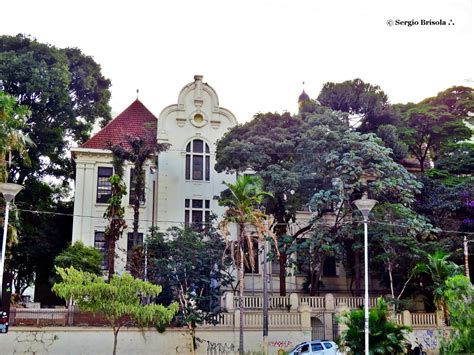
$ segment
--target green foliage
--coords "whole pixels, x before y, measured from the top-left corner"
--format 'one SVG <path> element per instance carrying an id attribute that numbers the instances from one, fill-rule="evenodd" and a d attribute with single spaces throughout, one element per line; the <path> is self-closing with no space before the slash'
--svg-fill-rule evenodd
<path id="1" fill-rule="evenodd" d="M 98 275 L 102 275 L 102 270 L 101 266 L 103 257 L 100 251 L 93 247 L 87 247 L 80 241 L 79 241 L 69 246 L 64 250 L 55 258 L 54 263 L 56 267 L 60 267 L 64 269 L 70 267 L 74 267 L 76 270 L 88 272 Z"/>
<path id="2" fill-rule="evenodd" d="M 76 48 L 61 49 L 48 44 L 41 43 L 27 36 L 17 36 L 0 36 L 0 92 L 8 94 L 15 98 L 17 104 L 28 108 L 29 112 L 24 118 L 26 124 L 16 127 L 17 132 L 30 138 L 35 144 L 12 152 L 12 163 L 9 169 L 10 181 L 23 185 L 25 189 L 17 196 L 16 201 L 19 208 L 33 211 L 37 210 L 56 213 L 72 213 L 72 205 L 67 203 L 70 198 L 69 180 L 73 174 L 73 166 L 68 151 L 72 141 L 81 144 L 87 139 L 94 123 L 99 118 L 104 118 L 104 122 L 110 121 L 110 108 L 108 104 L 110 96 L 110 81 L 102 76 L 100 66 L 91 58 Z M 67 245 L 72 228 L 72 217 L 22 212 L 17 225 L 19 244 L 12 252 L 13 258 L 9 265 L 19 278 L 14 280 L 21 288 L 30 283 L 33 275 L 36 276 L 35 300 L 54 305 L 55 300 L 50 292 L 54 257 Z M 47 175 L 53 175 L 60 183 L 42 182 Z M 0 135 L 6 132 L 0 129 Z"/>
<path id="3" fill-rule="evenodd" d="M 37 145 L 28 149 L 31 160 L 31 166 L 23 164 L 19 155 L 14 155 L 18 162 L 13 175 L 17 176 L 18 181 L 21 185 L 30 175 L 41 176 L 52 174 L 57 177 L 70 178 L 72 170 L 66 153 L 69 147 L 67 137 L 79 143 L 86 141 L 96 119 L 100 117 L 104 118 L 104 122 L 110 121 L 110 108 L 108 104 L 110 97 L 110 81 L 102 76 L 100 66 L 90 57 L 85 55 L 77 48 L 60 49 L 48 44 L 44 44 L 23 35 L 15 36 L 0 36 L 0 90 L 4 91 L 16 98 L 18 104 L 27 106 L 31 111 L 24 131 Z"/>
<path id="4" fill-rule="evenodd" d="M 232 280 L 228 271 L 229 263 L 224 257 L 225 243 L 211 223 L 200 230 L 189 228 L 172 227 L 165 233 L 160 233 L 153 229 L 147 241 L 148 265 L 148 279 L 152 282 L 164 285 L 164 289 L 158 300 L 165 304 L 176 300 L 180 306 L 174 320 L 175 324 L 187 327 L 191 336 L 191 342 L 195 348 L 195 332 L 196 326 L 205 323 L 212 324 L 217 322 L 220 305 L 221 287 L 229 286 Z"/>
<path id="5" fill-rule="evenodd" d="M 444 311 L 446 318 L 448 314 L 446 306 L 446 299 L 445 295 L 446 285 L 445 283 L 447 279 L 462 272 L 462 268 L 453 262 L 449 260 L 450 255 L 442 251 L 436 251 L 435 253 L 428 255 L 428 259 L 426 263 L 420 263 L 415 266 L 412 271 L 415 275 L 419 275 L 423 274 L 427 276 L 431 282 L 426 282 L 425 287 L 431 291 L 432 291 L 437 309 Z"/>
<path id="6" fill-rule="evenodd" d="M 66 269 L 56 267 L 57 273 L 61 276 L 62 281 L 54 284 L 53 291 L 66 301 L 73 300 L 82 311 L 100 312 L 110 324 L 114 333 L 114 355 L 116 350 L 116 341 L 118 333 L 121 327 L 131 320 L 141 327 L 143 326 L 169 323 L 178 309 L 178 305 L 174 303 L 167 307 L 159 304 L 143 304 L 142 300 L 148 297 L 155 297 L 159 295 L 162 287 L 134 278 L 130 274 L 114 275 L 107 284 L 102 277 L 91 273 L 80 271 L 71 267 Z"/>
<path id="7" fill-rule="evenodd" d="M 219 225 L 225 237 L 230 235 L 228 227 L 231 222 L 237 224 L 239 231 L 236 240 L 226 240 L 232 253 L 236 256 L 235 263 L 239 268 L 244 264 L 249 264 L 254 270 L 255 254 L 253 239 L 248 230 L 249 225 L 254 227 L 259 240 L 264 240 L 265 235 L 271 235 L 266 224 L 267 215 L 259 209 L 265 196 L 271 196 L 270 193 L 263 191 L 262 186 L 262 180 L 257 176 L 244 175 L 238 177 L 234 184 L 224 183 L 227 187 L 229 192 L 228 196 L 223 196 L 219 201 L 219 205 L 227 207 L 223 219 Z M 246 250 L 247 254 L 245 258 L 241 254 L 241 250 Z"/>
<path id="8" fill-rule="evenodd" d="M 267 213 L 273 215 L 276 221 L 272 229 L 279 242 L 281 279 L 285 277 L 285 268 L 290 252 L 304 246 L 296 241 L 302 233 L 307 232 L 314 226 L 327 223 L 325 214 L 332 213 L 335 217 L 332 224 L 323 228 L 326 236 L 332 238 L 333 249 L 342 249 L 342 240 L 354 233 L 350 230 L 341 231 L 345 221 L 352 213 L 351 200 L 363 191 L 362 176 L 371 175 L 378 179 L 369 187 L 373 196 L 382 202 L 398 202 L 410 204 L 415 200 L 415 194 L 422 186 L 404 167 L 396 163 L 391 157 L 392 151 L 384 145 L 381 139 L 372 134 L 361 134 L 350 130 L 345 120 L 345 116 L 326 107 L 315 105 L 303 108 L 298 116 L 293 117 L 289 114 L 259 114 L 251 121 L 228 132 L 217 145 L 217 170 L 240 171 L 250 168 L 263 179 L 263 189 L 272 193 L 273 198 L 263 200 Z M 310 224 L 289 235 L 286 225 L 296 219 L 296 211 L 309 208 L 315 213 L 315 218 Z M 323 260 L 317 259 L 312 270 L 321 271 Z M 281 283 L 280 293 L 284 292 L 285 282 Z M 316 248 L 326 243 L 314 243 Z M 286 241 L 287 235 L 294 240 Z M 325 254 L 316 252 L 320 257 Z"/>
<path id="9" fill-rule="evenodd" d="M 413 273 L 407 273 L 407 270 L 411 270 L 417 264 L 427 259 L 427 251 L 432 243 L 436 245 L 435 237 L 438 230 L 432 226 L 426 218 L 400 203 L 384 203 L 376 205 L 372 213 L 373 219 L 385 222 L 379 223 L 375 223 L 370 227 L 371 235 L 369 249 L 373 256 L 371 256 L 371 266 L 382 282 L 390 286 L 392 294 L 392 300 L 398 303 L 405 288 L 413 277 Z M 400 293 L 398 295 L 394 294 L 397 289 Z"/>
<path id="10" fill-rule="evenodd" d="M 463 275 L 456 275 L 445 280 L 445 287 L 443 295 L 446 300 L 446 303 L 449 314 L 450 323 L 453 330 L 449 338 L 442 341 L 440 348 L 441 354 L 470 353 L 474 353 L 474 289 L 469 279 Z"/>
<path id="11" fill-rule="evenodd" d="M 400 129 L 402 140 L 408 145 L 410 153 L 419 161 L 421 171 L 424 172 L 430 153 L 432 159 L 436 160 L 441 151 L 446 145 L 468 139 L 472 137 L 472 130 L 464 123 L 472 120 L 468 113 L 474 106 L 474 98 L 473 89 L 465 87 L 454 87 L 440 93 L 436 97 L 428 98 L 417 104 L 398 105 L 402 120 L 402 125 Z"/>
<path id="12" fill-rule="evenodd" d="M 375 132 L 380 125 L 393 124 L 397 125 L 398 117 L 388 104 L 388 97 L 379 86 L 363 82 L 360 78 L 339 83 L 335 83 L 329 82 L 324 85 L 317 99 L 323 105 L 329 107 L 334 110 L 345 112 L 353 116 L 358 116 L 357 124 L 362 132 Z"/>
<path id="13" fill-rule="evenodd" d="M 111 186 L 111 196 L 108 201 L 108 205 L 104 213 L 103 217 L 109 221 L 109 225 L 105 228 L 104 236 L 107 242 L 107 250 L 108 274 L 109 280 L 115 272 L 115 252 L 116 242 L 121 236 L 123 232 L 127 227 L 124 217 L 125 213 L 125 209 L 122 205 L 122 199 L 127 193 L 127 187 L 123 180 L 124 161 L 125 157 L 119 154 L 113 154 L 113 162 L 114 174 L 109 179 Z"/>
<path id="14" fill-rule="evenodd" d="M 169 144 L 156 143 L 152 146 L 146 138 L 127 136 L 126 141 L 118 145 L 108 147 L 112 152 L 114 161 L 118 163 L 121 161 L 130 161 L 134 166 L 134 180 L 132 183 L 134 187 L 134 193 L 131 198 L 134 213 L 133 224 L 134 241 L 137 239 L 139 226 L 139 216 L 141 204 L 145 198 L 145 176 L 144 165 L 147 160 L 151 159 L 161 152 L 166 150 L 169 148 Z M 117 198 L 121 198 L 121 196 L 117 196 Z"/>
<path id="15" fill-rule="evenodd" d="M 449 144 L 442 149 L 439 156 L 435 162 L 435 168 L 443 170 L 451 174 L 467 174 L 472 175 L 474 171 L 474 144 L 466 142 L 466 143 Z"/>
<path id="16" fill-rule="evenodd" d="M 25 156 L 28 145 L 33 145 L 32 141 L 23 133 L 23 130 L 26 126 L 26 119 L 29 112 L 26 106 L 17 105 L 16 99 L 2 91 L 0 91 L 0 182 L 7 182 L 8 178 L 7 162 L 11 156 L 13 151 L 17 151 Z M 27 155 L 23 158 L 27 160 Z"/>
<path id="17" fill-rule="evenodd" d="M 375 308 L 370 309 L 369 314 L 369 354 L 396 354 L 404 352 L 405 348 L 407 332 L 411 330 L 409 327 L 398 325 L 390 319 L 390 315 L 387 305 L 384 300 L 380 298 Z M 345 325 L 349 328 L 341 333 L 341 346 L 349 348 L 351 354 L 364 354 L 364 309 L 350 311 L 337 320 Z"/>
<path id="18" fill-rule="evenodd" d="M 407 157 L 408 151 L 408 146 L 404 142 L 399 139 L 399 137 L 396 126 L 387 124 L 385 125 L 381 125 L 378 127 L 376 132 L 378 137 L 382 139 L 384 145 L 392 150 L 392 156 L 398 163 L 402 160 Z"/>

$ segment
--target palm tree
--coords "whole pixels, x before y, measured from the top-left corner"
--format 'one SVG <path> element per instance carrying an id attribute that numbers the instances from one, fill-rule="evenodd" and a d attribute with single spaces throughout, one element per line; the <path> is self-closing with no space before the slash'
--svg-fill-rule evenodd
<path id="1" fill-rule="evenodd" d="M 145 193 L 145 176 L 144 165 L 147 160 L 168 149 L 170 144 L 154 143 L 153 145 L 148 138 L 126 136 L 126 145 L 122 144 L 108 147 L 112 150 L 113 155 L 130 162 L 133 164 L 133 177 L 134 193 L 131 197 L 131 201 L 134 213 L 133 218 L 133 239 L 135 243 L 138 239 L 138 237 L 140 210 L 140 204 L 144 201 Z"/>
<path id="2" fill-rule="evenodd" d="M 0 91 L 0 182 L 7 182 L 8 178 L 7 163 L 11 161 L 11 155 L 12 151 L 17 151 L 27 158 L 26 147 L 33 144 L 31 140 L 22 131 L 26 124 L 26 116 L 28 113 L 28 108 L 25 106 L 17 105 L 16 99 L 12 96 Z"/>
<path id="3" fill-rule="evenodd" d="M 405 347 L 407 333 L 410 329 L 409 327 L 397 324 L 390 320 L 390 313 L 386 303 L 382 298 L 378 298 L 376 307 L 371 309 L 369 315 L 369 328 L 370 326 L 369 339 L 370 347 L 369 354 L 398 354 L 403 352 Z M 341 339 L 343 346 L 349 348 L 352 354 L 362 354 L 364 351 L 364 310 L 360 309 L 351 311 L 338 318 L 338 322 L 346 325 L 347 329 L 341 335 Z"/>
<path id="4" fill-rule="evenodd" d="M 462 273 L 462 268 L 453 262 L 448 260 L 450 255 L 442 251 L 437 251 L 433 254 L 428 255 L 428 259 L 427 263 L 418 263 L 412 271 L 414 275 L 426 274 L 432 280 L 432 284 L 435 307 L 439 310 L 443 310 L 446 319 L 447 315 L 447 311 L 446 302 L 444 294 L 445 288 L 445 281 L 451 277 Z"/>
<path id="5" fill-rule="evenodd" d="M 276 239 L 270 231 L 266 223 L 267 216 L 259 208 L 265 196 L 271 196 L 271 194 L 262 190 L 262 181 L 259 177 L 253 176 L 245 175 L 239 177 L 234 184 L 226 183 L 228 195 L 220 200 L 219 205 L 227 207 L 224 217 L 219 226 L 225 237 L 226 237 L 227 246 L 226 250 L 230 250 L 233 261 L 238 271 L 239 283 L 239 307 L 240 313 L 239 354 L 244 354 L 244 337 L 243 333 L 244 319 L 243 294 L 244 294 L 244 265 L 249 265 L 253 270 L 255 267 L 255 251 L 253 243 L 255 239 L 248 227 L 252 227 L 256 232 L 259 240 L 264 240 L 264 235 L 270 235 L 273 239 L 276 247 Z M 227 239 L 230 234 L 229 229 L 229 223 L 235 223 L 238 228 L 237 239 L 232 241 Z"/>
<path id="6" fill-rule="evenodd" d="M 26 125 L 26 116 L 29 112 L 26 106 L 17 105 L 16 99 L 12 96 L 0 91 L 0 183 L 6 183 L 8 180 L 8 166 L 11 162 L 11 155 L 13 151 L 19 152 L 24 159 L 28 161 L 27 147 L 35 144 L 24 134 L 22 130 Z M 15 227 L 9 225 L 9 232 L 8 245 L 16 244 L 17 240 L 17 232 Z M 0 220 L 0 225 L 3 226 L 3 216 Z"/>

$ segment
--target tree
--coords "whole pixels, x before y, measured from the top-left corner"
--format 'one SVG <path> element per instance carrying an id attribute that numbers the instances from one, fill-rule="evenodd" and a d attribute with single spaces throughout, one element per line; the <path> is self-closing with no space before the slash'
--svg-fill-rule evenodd
<path id="1" fill-rule="evenodd" d="M 66 300 L 72 299 L 82 311 L 100 312 L 109 323 L 112 328 L 114 337 L 113 354 L 116 354 L 118 332 L 122 326 L 134 322 L 141 327 L 148 325 L 164 325 L 170 322 L 179 307 L 174 303 L 167 307 L 157 304 L 142 304 L 142 299 L 148 297 L 157 297 L 161 291 L 161 286 L 152 284 L 135 278 L 128 274 L 124 274 L 119 276 L 115 275 L 111 278 L 109 283 L 105 282 L 102 276 L 78 270 L 71 267 L 66 269 L 56 268 L 57 272 L 62 278 L 61 282 L 54 284 L 53 291 Z"/>
<path id="2" fill-rule="evenodd" d="M 84 54 L 77 48 L 60 49 L 48 44 L 44 44 L 23 35 L 15 36 L 0 36 L 0 89 L 16 98 L 18 104 L 27 106 L 31 111 L 24 130 L 35 143 L 35 147 L 31 147 L 27 150 L 31 160 L 30 166 L 22 163 L 20 156 L 15 154 L 14 159 L 19 161 L 14 170 L 15 182 L 22 184 L 32 175 L 39 177 L 53 175 L 59 178 L 70 178 L 72 171 L 67 153 L 71 140 L 82 144 L 87 139 L 94 123 L 99 118 L 103 118 L 104 124 L 110 120 L 110 108 L 108 104 L 110 97 L 110 81 L 102 76 L 100 67 L 92 58 Z"/>
<path id="3" fill-rule="evenodd" d="M 27 146 L 33 144 L 27 136 L 23 134 L 22 130 L 25 126 L 25 122 L 28 111 L 26 107 L 17 105 L 15 98 L 1 91 L 0 92 L 0 183 L 4 183 L 8 182 L 8 166 L 11 162 L 11 154 L 16 151 L 25 154 Z M 12 219 L 16 217 L 14 215 L 7 228 L 9 229 L 7 244 L 10 249 L 13 244 L 17 243 L 17 229 L 14 227 L 15 221 Z M 0 220 L 0 225 L 3 233 L 3 216 Z M 27 160 L 27 154 L 24 159 Z"/>
<path id="4" fill-rule="evenodd" d="M 169 148 L 169 144 L 156 143 L 152 144 L 148 143 L 149 140 L 142 137 L 137 137 L 127 136 L 126 142 L 112 147 L 111 148 L 113 155 L 130 162 L 133 164 L 133 181 L 131 181 L 134 191 L 134 192 L 131 198 L 134 214 L 133 219 L 133 240 L 136 242 L 138 238 L 140 205 L 144 202 L 145 192 L 145 176 L 144 165 L 147 160 L 152 158 Z"/>
<path id="5" fill-rule="evenodd" d="M 398 109 L 401 115 L 402 121 L 402 125 L 400 131 L 402 140 L 408 145 L 410 153 L 419 161 L 421 173 L 424 173 L 429 158 L 436 161 L 441 150 L 445 146 L 450 143 L 455 143 L 466 139 L 470 139 L 472 135 L 472 131 L 464 122 L 472 123 L 473 119 L 469 116 L 469 112 L 473 112 L 474 102 L 474 90 L 466 87 L 454 87 L 439 93 L 436 97 L 428 98 L 417 104 L 410 103 L 405 105 L 399 105 Z"/>
<path id="6" fill-rule="evenodd" d="M 263 241 L 265 236 L 271 234 L 265 223 L 267 216 L 258 209 L 262 203 L 264 197 L 271 195 L 262 189 L 262 183 L 261 179 L 255 176 L 244 175 L 237 178 L 235 184 L 224 183 L 228 189 L 228 194 L 219 201 L 219 205 L 227 207 L 223 220 L 220 223 L 220 227 L 227 241 L 229 250 L 238 271 L 239 279 L 239 308 L 240 312 L 239 341 L 239 354 L 244 355 L 244 336 L 243 332 L 244 322 L 244 309 L 243 305 L 244 287 L 244 264 L 250 265 L 253 270 L 255 267 L 255 258 L 254 239 L 249 228 L 253 228 L 257 234 L 258 240 Z M 230 234 L 229 229 L 230 223 L 235 223 L 238 229 L 236 239 L 232 240 L 227 239 Z"/>
<path id="7" fill-rule="evenodd" d="M 305 233 L 312 232 L 313 226 L 325 225 L 326 236 L 332 237 L 332 242 L 328 241 L 325 245 L 344 245 L 351 248 L 354 243 L 348 241 L 351 231 L 345 231 L 341 229 L 352 212 L 351 202 L 356 194 L 362 192 L 362 177 L 366 174 L 372 174 L 378 178 L 371 188 L 375 196 L 381 200 L 406 203 L 411 204 L 414 200 L 414 194 L 421 186 L 403 167 L 392 160 L 390 150 L 382 145 L 382 141 L 374 135 L 365 135 L 351 131 L 342 114 L 313 103 L 310 107 L 303 107 L 299 116 L 293 117 L 286 113 L 282 115 L 269 113 L 256 115 L 252 121 L 231 130 L 218 142 L 216 155 L 217 161 L 216 170 L 222 170 L 244 172 L 248 167 L 262 178 L 265 190 L 271 192 L 274 197 L 263 201 L 267 213 L 275 218 L 271 227 L 279 242 L 280 260 L 280 295 L 286 295 L 285 279 L 289 256 L 300 246 L 309 245 L 300 242 Z M 292 235 L 288 231 L 288 223 L 295 222 L 296 211 L 310 208 L 316 217 L 309 224 L 300 226 Z M 316 264 L 322 265 L 324 253 L 314 253 L 317 257 Z M 313 278 L 317 279 L 321 269 L 318 265 L 313 271 Z M 334 217 L 331 225 L 326 224 L 328 214 Z M 313 282 L 313 293 L 318 282 Z"/>
<path id="8" fill-rule="evenodd" d="M 455 143 L 444 146 L 435 162 L 435 168 L 446 171 L 450 174 L 461 175 L 472 175 L 474 171 L 474 143 L 464 142 L 466 143 Z"/>
<path id="9" fill-rule="evenodd" d="M 23 155 L 26 153 L 27 147 L 28 145 L 32 145 L 32 141 L 23 133 L 22 129 L 24 129 L 26 125 L 26 117 L 28 113 L 27 107 L 18 105 L 14 97 L 11 96 L 0 90 L 0 182 L 8 182 L 8 175 L 7 162 L 11 162 L 11 155 L 13 151 L 17 151 Z"/>
<path id="10" fill-rule="evenodd" d="M 370 345 L 369 354 L 398 354 L 404 352 L 407 339 L 407 332 L 411 330 L 410 327 L 398 325 L 390 319 L 390 314 L 386 302 L 380 297 L 375 308 L 370 309 L 369 316 L 369 343 Z M 342 345 L 350 349 L 351 354 L 364 354 L 364 310 L 360 309 L 351 311 L 342 316 L 338 321 L 345 324 L 348 328 L 341 335 Z"/>
<path id="11" fill-rule="evenodd" d="M 30 112 L 26 117 L 26 124 L 21 128 L 21 132 L 32 140 L 36 145 L 26 147 L 26 152 L 12 152 L 12 163 L 9 170 L 10 181 L 23 185 L 25 189 L 15 198 L 19 210 L 41 211 L 37 213 L 22 211 L 17 224 L 19 244 L 15 249 L 10 265 L 22 275 L 20 284 L 30 283 L 32 273 L 36 278 L 35 299 L 53 305 L 50 280 L 53 273 L 54 257 L 67 246 L 72 228 L 72 219 L 63 215 L 72 213 L 72 204 L 65 202 L 71 198 L 69 179 L 73 177 L 73 168 L 68 152 L 73 143 L 81 144 L 87 139 L 94 123 L 101 117 L 106 124 L 111 117 L 108 103 L 110 96 L 110 81 L 102 75 L 100 66 L 91 57 L 84 54 L 77 48 L 61 49 L 51 45 L 41 43 L 30 37 L 19 35 L 17 36 L 0 36 L 0 91 L 13 96 L 19 105 L 28 107 Z M 48 179 L 45 183 L 44 178 L 51 175 L 57 178 L 56 183 Z M 63 214 L 60 218 L 52 217 L 54 213 Z M 25 160 L 26 155 L 30 161 Z"/>
<path id="12" fill-rule="evenodd" d="M 395 112 L 391 108 L 388 102 L 388 97 L 379 86 L 366 83 L 360 79 L 355 79 L 337 83 L 329 82 L 325 83 L 317 99 L 323 105 L 337 111 L 341 111 L 350 114 L 349 118 L 358 128 L 362 133 L 375 132 L 380 125 L 395 124 L 399 121 Z"/>
<path id="13" fill-rule="evenodd" d="M 451 333 L 448 339 L 443 339 L 441 343 L 440 350 L 440 354 L 470 353 L 474 352 L 474 289 L 469 279 L 463 275 L 456 275 L 445 280 L 445 289 L 443 295 L 446 300 L 447 308 L 449 312 L 450 325 L 454 329 Z"/>
<path id="14" fill-rule="evenodd" d="M 415 275 L 419 275 L 423 274 L 427 276 L 432 283 L 426 283 L 426 287 L 432 291 L 434 298 L 434 302 L 437 309 L 443 311 L 446 319 L 448 315 L 448 310 L 446 306 L 446 300 L 445 293 L 446 287 L 445 283 L 447 279 L 457 274 L 461 274 L 462 268 L 448 259 L 450 255 L 442 251 L 438 251 L 433 254 L 428 255 L 428 259 L 426 263 L 420 263 L 415 266 L 413 270 Z"/>
<path id="15" fill-rule="evenodd" d="M 54 263 L 56 267 L 60 267 L 64 269 L 70 267 L 74 267 L 76 270 L 83 271 L 98 275 L 102 275 L 102 261 L 103 257 L 100 251 L 93 247 L 87 247 L 80 241 L 76 241 L 74 244 L 69 246 L 64 250 L 55 258 Z"/>
<path id="16" fill-rule="evenodd" d="M 211 223 L 200 231 L 190 228 L 172 227 L 165 233 L 152 232 L 150 238 L 147 239 L 148 269 L 149 280 L 154 283 L 165 285 L 160 299 L 166 304 L 173 300 L 177 300 L 179 304 L 179 309 L 175 318 L 177 324 L 187 326 L 191 337 L 191 352 L 194 353 L 196 341 L 195 336 L 196 326 L 205 323 L 211 324 L 217 321 L 220 305 L 221 288 L 229 285 L 232 280 L 225 271 L 229 264 L 224 256 L 225 244 Z"/>
<path id="17" fill-rule="evenodd" d="M 124 219 L 125 211 L 124 207 L 122 205 L 122 199 L 127 193 L 127 189 L 125 184 L 123 181 L 123 174 L 125 157 L 118 152 L 113 152 L 113 162 L 114 174 L 109 179 L 111 186 L 111 196 L 108 201 L 108 205 L 104 213 L 103 217 L 109 220 L 109 225 L 105 228 L 104 237 L 107 243 L 107 253 L 108 275 L 109 281 L 110 281 L 115 272 L 116 242 L 122 235 L 123 231 L 128 227 Z"/>
<path id="18" fill-rule="evenodd" d="M 412 270 L 415 265 L 425 260 L 429 249 L 440 246 L 436 239 L 436 233 L 440 231 L 431 225 L 426 217 L 420 215 L 411 209 L 399 203 L 384 203 L 376 206 L 371 215 L 375 221 L 384 220 L 380 224 L 376 222 L 371 227 L 370 250 L 372 254 L 371 261 L 372 267 L 378 274 L 380 280 L 390 286 L 391 294 L 391 300 L 394 305 L 394 311 L 396 311 L 405 290 L 414 277 L 414 273 L 406 270 Z"/>

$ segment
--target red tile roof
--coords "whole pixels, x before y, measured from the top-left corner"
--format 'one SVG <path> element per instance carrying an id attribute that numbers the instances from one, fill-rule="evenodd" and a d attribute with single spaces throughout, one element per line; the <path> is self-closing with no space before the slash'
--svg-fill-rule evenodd
<path id="1" fill-rule="evenodd" d="M 127 136 L 144 138 L 150 144 L 156 144 L 157 118 L 137 99 L 127 108 L 120 114 L 113 119 L 108 124 L 81 146 L 83 148 L 90 148 L 105 149 L 110 142 L 113 145 L 126 142 L 126 138 Z"/>

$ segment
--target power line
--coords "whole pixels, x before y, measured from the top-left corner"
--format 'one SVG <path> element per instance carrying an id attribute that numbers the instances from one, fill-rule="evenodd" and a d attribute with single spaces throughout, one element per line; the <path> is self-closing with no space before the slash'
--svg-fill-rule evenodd
<path id="1" fill-rule="evenodd" d="M 37 210 L 15 208 L 19 211 L 36 214 L 43 214 L 63 216 L 72 217 L 83 218 L 87 218 L 98 219 L 106 221 L 107 219 L 101 216 L 83 215 L 56 212 Z M 404 224 L 392 223 L 381 221 L 374 221 L 372 220 L 368 222 L 372 224 L 386 225 L 396 227 L 407 228 L 408 230 L 411 226 Z M 178 224 L 185 224 L 184 220 L 180 221 L 170 220 L 158 220 L 140 219 L 141 222 L 169 223 Z M 467 232 L 451 230 L 446 230 L 438 229 L 438 232 L 448 233 L 452 233 L 466 235 L 474 235 L 474 232 Z M 285 226 L 289 227 L 295 224 L 287 223 L 274 223 L 273 226 Z M 324 222 L 313 222 L 312 225 L 321 226 L 328 226 L 328 224 Z M 353 220 L 352 223 L 361 224 L 363 223 L 363 220 Z M 132 222 L 135 220 L 132 218 L 122 218 L 123 220 Z M 204 225 L 213 223 L 202 222 L 203 226 Z M 304 228 L 299 226 L 297 227 Z"/>

